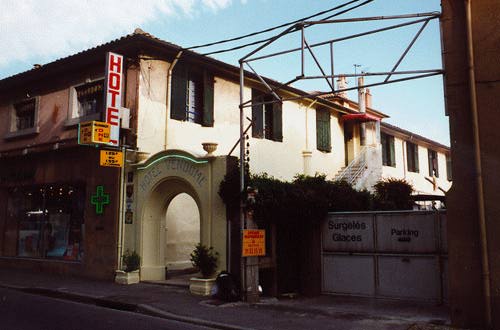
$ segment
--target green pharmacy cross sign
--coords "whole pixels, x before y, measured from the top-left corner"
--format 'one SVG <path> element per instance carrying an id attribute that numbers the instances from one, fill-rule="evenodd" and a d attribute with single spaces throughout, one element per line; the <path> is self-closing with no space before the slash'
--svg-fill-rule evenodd
<path id="1" fill-rule="evenodd" d="M 110 204 L 110 196 L 108 193 L 104 193 L 104 186 L 100 185 L 96 187 L 96 194 L 92 195 L 91 198 L 91 204 L 95 205 L 96 210 L 96 214 L 103 214 L 104 205 L 106 205 Z"/>

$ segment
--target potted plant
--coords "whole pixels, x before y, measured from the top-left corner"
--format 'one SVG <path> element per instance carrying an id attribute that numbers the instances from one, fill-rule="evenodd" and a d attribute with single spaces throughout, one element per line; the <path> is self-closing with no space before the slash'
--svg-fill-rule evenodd
<path id="1" fill-rule="evenodd" d="M 140 257 L 135 250 L 131 252 L 128 249 L 122 257 L 123 264 L 124 268 L 123 270 L 117 270 L 116 273 L 115 282 L 121 284 L 130 284 L 139 283 L 140 279 L 139 273 L 140 263 Z"/>
<path id="2" fill-rule="evenodd" d="M 200 273 L 202 277 L 194 277 L 190 279 L 190 293 L 197 295 L 206 296 L 210 295 L 213 286 L 215 282 L 215 277 L 213 277 L 217 268 L 218 258 L 218 253 L 211 247 L 207 247 L 200 243 L 195 246 L 195 248 L 189 257 L 193 265 Z"/>

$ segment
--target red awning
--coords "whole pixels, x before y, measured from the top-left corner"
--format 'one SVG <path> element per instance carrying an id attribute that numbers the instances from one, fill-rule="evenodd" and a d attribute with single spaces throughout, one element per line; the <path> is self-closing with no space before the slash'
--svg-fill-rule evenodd
<path id="1" fill-rule="evenodd" d="M 376 121 L 380 121 L 380 118 L 370 114 L 366 113 L 357 113 L 355 114 L 350 114 L 344 115 L 343 114 L 342 119 L 346 121 L 353 120 L 360 122 Z"/>

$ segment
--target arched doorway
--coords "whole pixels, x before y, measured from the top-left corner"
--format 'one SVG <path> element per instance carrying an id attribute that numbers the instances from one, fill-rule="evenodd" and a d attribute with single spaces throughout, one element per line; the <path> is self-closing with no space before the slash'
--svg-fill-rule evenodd
<path id="1" fill-rule="evenodd" d="M 140 274 L 141 280 L 165 280 L 166 268 L 173 270 L 191 267 L 189 255 L 197 242 L 214 248 L 219 254 L 219 267 L 226 268 L 227 230 L 226 210 L 222 200 L 217 194 L 220 182 L 224 177 L 228 165 L 226 157 L 215 157 L 207 158 L 199 157 L 180 150 L 168 150 L 153 155 L 147 161 L 135 165 L 136 175 L 134 182 L 135 209 L 134 216 L 135 221 L 125 227 L 125 249 L 137 250 L 141 257 L 141 265 Z"/>
<path id="2" fill-rule="evenodd" d="M 190 254 L 193 250 L 195 245 L 200 242 L 200 213 L 195 200 L 188 193 L 180 193 L 171 200 L 167 207 L 165 219 L 166 223 L 166 245 L 165 262 L 168 270 L 179 270 L 186 269 L 191 267 Z"/>

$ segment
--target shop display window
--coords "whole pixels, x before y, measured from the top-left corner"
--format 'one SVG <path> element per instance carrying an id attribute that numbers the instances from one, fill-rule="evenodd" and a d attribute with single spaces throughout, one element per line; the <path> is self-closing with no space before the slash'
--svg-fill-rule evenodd
<path id="1" fill-rule="evenodd" d="M 15 218 L 18 224 L 17 256 L 22 257 L 57 259 L 72 261 L 78 261 L 82 259 L 83 255 L 84 215 L 85 193 L 83 184 L 64 184 L 60 183 L 19 188 L 13 188 L 9 195 L 9 206 L 10 212 Z"/>

